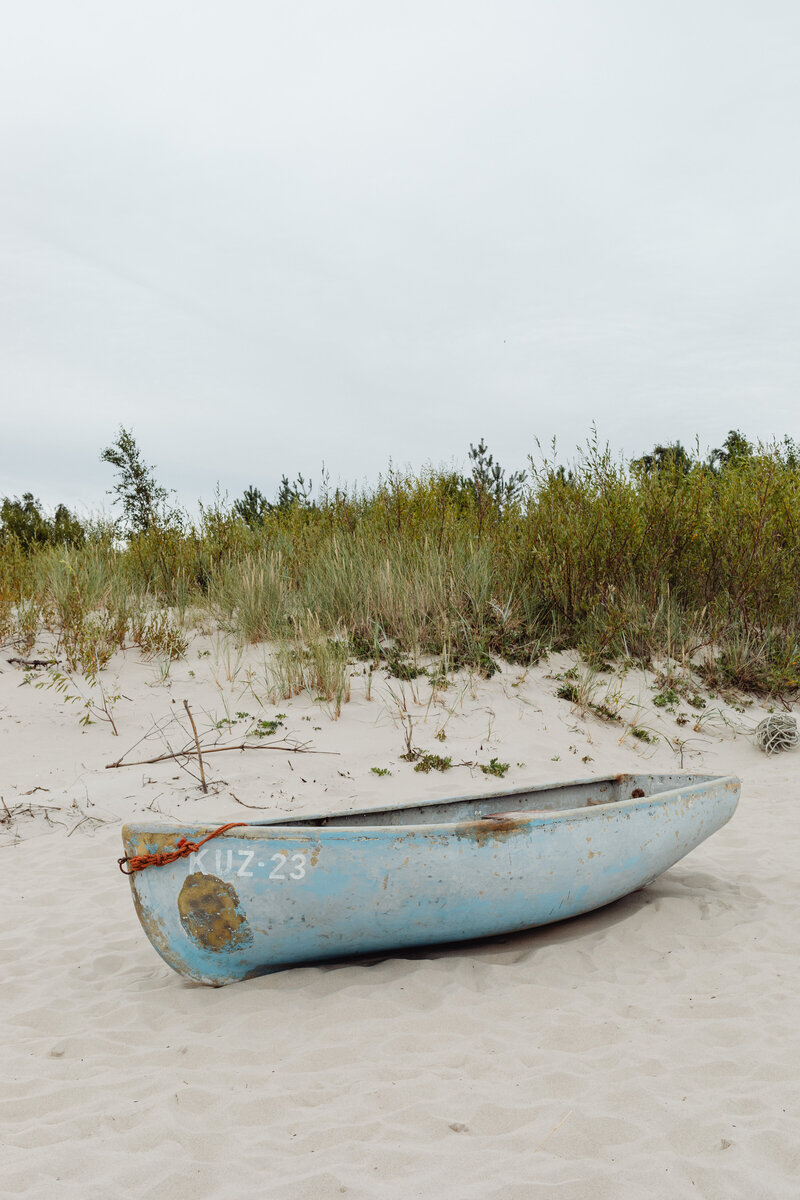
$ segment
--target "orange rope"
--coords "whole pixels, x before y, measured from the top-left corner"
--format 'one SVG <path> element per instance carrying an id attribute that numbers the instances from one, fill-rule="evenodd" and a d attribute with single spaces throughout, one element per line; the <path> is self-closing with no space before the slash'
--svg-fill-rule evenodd
<path id="1" fill-rule="evenodd" d="M 130 875 L 151 866 L 160 866 L 169 864 L 198 851 L 207 842 L 219 836 L 231 828 L 245 826 L 249 822 L 231 822 L 223 825 L 198 842 L 190 842 L 182 837 L 173 851 L 125 857 L 118 859 L 118 865 L 123 874 Z"/>

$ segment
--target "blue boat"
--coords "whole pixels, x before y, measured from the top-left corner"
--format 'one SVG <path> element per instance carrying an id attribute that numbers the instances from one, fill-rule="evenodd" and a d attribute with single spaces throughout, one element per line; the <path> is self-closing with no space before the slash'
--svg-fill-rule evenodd
<path id="1" fill-rule="evenodd" d="M 286 816 L 214 829 L 207 825 L 128 824 L 122 829 L 125 852 L 119 867 L 129 875 L 137 914 L 152 945 L 172 968 L 192 980 L 218 986 L 294 965 L 431 944 L 474 939 L 544 925 L 596 909 L 648 884 L 730 820 L 738 802 L 741 782 L 734 776 L 622 775 L 613 777 L 367 810 L 289 820 Z"/>

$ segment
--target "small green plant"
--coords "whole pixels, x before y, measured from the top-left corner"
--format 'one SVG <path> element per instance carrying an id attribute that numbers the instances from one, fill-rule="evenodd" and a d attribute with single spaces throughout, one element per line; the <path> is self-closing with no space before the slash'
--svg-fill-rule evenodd
<path id="1" fill-rule="evenodd" d="M 613 721 L 620 721 L 618 713 L 606 702 L 610 698 L 614 702 L 619 702 L 620 696 L 611 694 L 611 688 L 607 689 L 606 701 L 596 700 L 595 697 L 598 685 L 596 674 L 593 670 L 588 671 L 584 677 L 578 676 L 577 669 L 573 668 L 563 677 L 578 678 L 578 682 L 565 682 L 560 685 L 556 693 L 557 697 L 568 701 L 578 707 L 582 717 L 589 710 L 602 720 Z M 575 675 L 570 674 L 574 671 Z"/>
<path id="2" fill-rule="evenodd" d="M 453 766 L 451 757 L 444 757 L 434 754 L 427 753 L 420 756 L 414 767 L 415 772 L 429 773 L 432 770 L 444 772 L 450 769 Z"/>
<path id="3" fill-rule="evenodd" d="M 431 687 L 434 693 L 440 691 L 446 691 L 451 685 L 451 681 L 442 670 L 438 669 L 434 671 L 428 671 L 428 675 Z"/>
<path id="4" fill-rule="evenodd" d="M 62 646 L 70 671 L 79 671 L 84 674 L 96 673 L 105 667 L 117 647 L 101 622 L 87 620 L 76 627 L 72 627 L 64 631 Z"/>
<path id="5" fill-rule="evenodd" d="M 349 638 L 350 653 L 356 662 L 371 663 L 373 667 L 377 667 L 383 657 L 383 653 L 380 642 L 380 632 L 374 629 L 371 635 L 367 636 L 357 631 L 350 633 Z"/>
<path id="6" fill-rule="evenodd" d="M 176 661 L 184 656 L 188 648 L 188 639 L 172 621 L 166 612 L 138 613 L 132 620 L 131 629 L 133 640 L 140 648 L 144 658 L 164 657 L 169 662 Z"/>
<path id="7" fill-rule="evenodd" d="M 51 669 L 49 680 L 42 680 L 34 685 L 39 689 L 54 690 L 65 703 L 79 703 L 83 711 L 78 723 L 85 727 L 99 720 L 109 723 L 114 735 L 118 737 L 118 730 L 114 719 L 113 708 L 122 697 L 119 691 L 107 693 L 95 672 L 87 672 L 84 676 L 84 681 L 91 690 L 87 695 L 78 683 L 68 674 Z"/>
<path id="8" fill-rule="evenodd" d="M 392 772 L 389 768 L 377 767 L 374 766 L 370 768 L 371 773 L 375 774 L 377 776 L 382 777 L 391 776 Z"/>
<path id="9" fill-rule="evenodd" d="M 214 722 L 213 727 L 218 730 L 227 729 L 232 732 L 232 725 L 247 722 L 245 737 L 261 739 L 274 736 L 283 725 L 286 717 L 286 713 L 279 713 L 272 719 L 260 718 L 254 720 L 248 712 L 236 712 L 233 717 L 226 717 Z"/>
<path id="10" fill-rule="evenodd" d="M 630 730 L 631 735 L 635 738 L 645 743 L 654 744 L 658 741 L 658 737 L 643 728 L 634 726 Z"/>
<path id="11" fill-rule="evenodd" d="M 676 707 L 680 701 L 680 697 L 677 691 L 673 688 L 667 688 L 653 696 L 652 702 L 655 707 L 666 709 L 670 712 L 674 712 Z"/>
<path id="12" fill-rule="evenodd" d="M 410 662 L 395 652 L 392 652 L 387 659 L 387 673 L 390 677 L 399 679 L 405 681 L 409 681 L 427 673 L 425 669 L 417 666 L 415 662 Z"/>
<path id="13" fill-rule="evenodd" d="M 11 628 L 16 641 L 23 654 L 28 654 L 35 644 L 40 626 L 41 615 L 38 605 L 32 600 L 17 606 L 17 612 L 16 629 Z"/>
<path id="14" fill-rule="evenodd" d="M 479 764 L 481 770 L 483 774 L 503 778 L 509 770 L 510 764 L 499 761 L 496 757 L 493 757 L 488 764 Z"/>
<path id="15" fill-rule="evenodd" d="M 688 698 L 688 703 L 696 709 L 701 710 L 706 707 L 706 700 L 698 694 L 696 694 Z"/>
<path id="16" fill-rule="evenodd" d="M 278 730 L 284 723 L 285 714 L 278 714 L 273 720 L 261 719 L 257 720 L 247 731 L 247 736 L 251 736 L 259 739 L 274 736 Z"/>
<path id="17" fill-rule="evenodd" d="M 500 671 L 500 665 L 492 656 L 488 651 L 480 646 L 471 657 L 472 661 L 466 664 L 474 666 L 480 676 L 485 679 L 491 679 L 494 675 Z"/>
<path id="18" fill-rule="evenodd" d="M 436 740 L 443 743 L 446 739 L 446 733 L 444 728 L 440 728 L 434 736 Z"/>

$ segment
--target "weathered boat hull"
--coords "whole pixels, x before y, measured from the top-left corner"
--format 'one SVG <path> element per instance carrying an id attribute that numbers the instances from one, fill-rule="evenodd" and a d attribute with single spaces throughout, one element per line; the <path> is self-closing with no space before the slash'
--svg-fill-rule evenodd
<path id="1" fill-rule="evenodd" d="M 142 925 L 156 950 L 179 974 L 216 986 L 303 962 L 489 936 L 558 921 L 605 905 L 652 881 L 730 819 L 738 801 L 740 786 L 736 777 L 624 777 L 400 807 L 390 810 L 306 819 L 289 825 L 284 818 L 231 830 L 196 853 L 166 866 L 150 867 L 130 876 L 134 902 Z M 181 836 L 196 842 L 212 831 L 206 826 L 131 825 L 122 830 L 128 856 L 171 850 Z"/>

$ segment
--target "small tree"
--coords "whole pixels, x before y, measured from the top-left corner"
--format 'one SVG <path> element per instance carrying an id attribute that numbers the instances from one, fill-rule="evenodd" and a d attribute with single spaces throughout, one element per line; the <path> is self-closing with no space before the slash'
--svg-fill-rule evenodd
<path id="1" fill-rule="evenodd" d="M 109 493 L 115 497 L 114 503 L 121 505 L 124 521 L 130 533 L 144 532 L 163 521 L 167 514 L 164 507 L 168 494 L 167 490 L 158 484 L 153 473 L 154 468 L 144 462 L 132 432 L 121 426 L 116 441 L 102 451 L 100 459 L 116 468 L 118 479 Z"/>
<path id="2" fill-rule="evenodd" d="M 652 452 L 632 461 L 632 468 L 646 474 L 665 469 L 669 469 L 679 474 L 688 475 L 692 468 L 692 458 L 679 440 L 674 443 L 666 445 L 657 444 Z"/>
<path id="3" fill-rule="evenodd" d="M 790 437 L 787 435 L 783 437 L 782 446 L 778 451 L 779 457 L 786 467 L 792 470 L 797 470 L 800 466 L 800 446 Z"/>
<path id="4" fill-rule="evenodd" d="M 0 543 L 14 540 L 26 550 L 36 545 L 57 544 L 81 545 L 85 539 L 85 531 L 79 520 L 62 504 L 58 505 L 52 518 L 48 518 L 43 512 L 39 500 L 31 493 L 24 493 L 22 499 L 5 497 L 0 504 Z"/>
<path id="5" fill-rule="evenodd" d="M 21 500 L 17 498 L 5 498 L 0 509 L 0 520 L 3 540 L 14 540 L 25 548 L 48 542 L 48 532 L 46 519 L 42 513 L 39 502 L 32 493 L 24 493 Z"/>
<path id="6" fill-rule="evenodd" d="M 485 497 L 502 507 L 510 505 L 520 498 L 526 475 L 525 471 L 513 472 L 507 477 L 504 469 L 495 461 L 482 437 L 477 446 L 470 444 L 469 457 L 472 471 L 471 482 L 479 502 Z"/>
<path id="7" fill-rule="evenodd" d="M 295 507 L 305 508 L 314 507 L 311 498 L 313 484 L 311 479 L 306 480 L 299 472 L 294 483 L 290 484 L 288 477 L 284 474 L 281 479 L 280 487 L 277 494 L 275 507 L 279 510 L 286 511 Z"/>
<path id="8" fill-rule="evenodd" d="M 235 501 L 233 507 L 235 513 L 252 528 L 256 528 L 263 524 L 268 514 L 287 512 L 294 508 L 313 509 L 315 505 L 311 498 L 313 485 L 311 479 L 306 480 L 302 474 L 298 474 L 294 483 L 290 483 L 288 476 L 284 474 L 281 479 L 275 503 L 270 503 L 259 489 L 251 485 L 246 489 L 241 498 Z"/>
<path id="9" fill-rule="evenodd" d="M 249 526 L 254 529 L 262 525 L 272 506 L 261 491 L 252 485 L 245 489 L 242 497 L 234 502 L 233 508 L 235 513 Z"/>
<path id="10" fill-rule="evenodd" d="M 753 447 L 746 437 L 738 430 L 730 430 L 721 448 L 714 449 L 709 458 L 709 465 L 714 469 L 723 470 L 727 467 L 751 457 L 753 453 Z"/>

